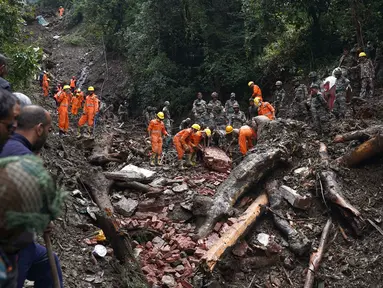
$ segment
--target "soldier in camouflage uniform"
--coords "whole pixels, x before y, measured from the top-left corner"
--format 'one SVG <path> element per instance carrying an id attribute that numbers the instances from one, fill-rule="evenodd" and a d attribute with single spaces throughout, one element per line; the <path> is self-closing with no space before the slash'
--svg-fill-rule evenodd
<path id="1" fill-rule="evenodd" d="M 359 64 L 351 69 L 360 70 L 361 86 L 360 97 L 365 99 L 367 91 L 367 86 L 369 89 L 369 97 L 373 97 L 374 91 L 374 83 L 373 83 L 375 76 L 375 70 L 371 60 L 367 58 L 366 53 L 362 51 L 359 55 Z"/>
<path id="2" fill-rule="evenodd" d="M 206 100 L 205 102 L 202 98 L 203 96 L 201 92 L 198 92 L 197 94 L 197 98 L 193 103 L 193 105 L 192 112 L 196 120 L 197 119 L 198 119 L 206 109 Z"/>
<path id="3" fill-rule="evenodd" d="M 240 108 L 238 103 L 237 103 L 233 105 L 234 112 L 229 119 L 229 126 L 232 126 L 234 129 L 238 129 L 242 127 L 246 122 L 246 117 L 244 112 L 240 111 Z"/>
<path id="4" fill-rule="evenodd" d="M 308 110 L 307 103 L 308 95 L 307 86 L 303 84 L 300 84 L 300 80 L 301 79 L 297 78 L 294 81 L 294 98 L 290 110 L 292 114 L 292 118 L 294 119 L 303 121 L 306 118 Z"/>
<path id="5" fill-rule="evenodd" d="M 313 71 L 309 73 L 309 76 L 310 82 L 308 87 L 310 87 L 314 84 L 317 84 L 319 88 L 319 91 L 321 91 L 321 82 L 322 82 L 319 78 L 316 71 Z M 310 92 L 312 91 L 309 91 L 308 96 L 308 101 L 311 102 L 311 94 Z"/>
<path id="6" fill-rule="evenodd" d="M 238 104 L 238 103 L 235 99 L 236 96 L 235 93 L 231 93 L 230 98 L 230 99 L 226 101 L 225 106 L 226 117 L 227 116 L 229 120 L 234 113 L 233 105 Z"/>
<path id="7" fill-rule="evenodd" d="M 170 103 L 169 101 L 165 101 L 164 103 L 164 107 L 162 111 L 164 113 L 165 117 L 164 123 L 167 131 L 169 133 L 171 133 L 172 128 L 172 124 L 173 120 L 171 119 L 170 108 L 169 110 Z"/>
<path id="8" fill-rule="evenodd" d="M 214 129 L 215 126 L 214 117 L 212 113 L 213 105 L 209 103 L 207 106 L 207 108 L 206 112 L 202 114 L 201 119 L 202 124 L 203 128 L 207 128 Z"/>
<path id="9" fill-rule="evenodd" d="M 179 129 L 179 131 L 180 131 L 191 127 L 192 123 L 191 119 L 189 118 L 184 119 L 180 124 Z"/>
<path id="10" fill-rule="evenodd" d="M 340 59 L 339 63 L 339 67 L 341 68 L 343 73 L 345 77 L 351 77 L 352 72 L 351 74 L 350 68 L 355 66 L 356 65 L 356 61 L 352 54 L 351 54 L 347 48 L 344 48 L 343 54 Z"/>
<path id="11" fill-rule="evenodd" d="M 319 92 L 319 88 L 318 84 L 313 83 L 310 88 L 311 94 L 311 114 L 314 125 L 315 128 L 318 134 L 322 135 L 323 133 L 326 134 L 328 133 L 329 119 L 329 113 L 327 101 L 324 98 L 321 92 Z"/>
<path id="12" fill-rule="evenodd" d="M 155 107 L 147 106 L 145 110 L 144 109 L 143 114 L 145 121 L 147 125 L 148 126 L 151 120 L 156 119 L 157 115 L 156 117 L 156 109 Z"/>
<path id="13" fill-rule="evenodd" d="M 217 92 L 213 92 L 211 95 L 212 99 L 209 103 L 210 105 L 211 103 L 213 107 L 213 111 L 211 112 L 215 115 L 214 116 L 218 115 L 215 113 L 218 111 L 222 111 L 223 109 L 223 108 L 222 104 L 220 100 L 218 100 L 218 94 Z M 219 107 L 221 109 L 215 109 L 215 107 Z"/>
<path id="14" fill-rule="evenodd" d="M 220 148 L 223 140 L 224 140 L 225 136 L 225 130 L 228 123 L 227 117 L 223 111 L 223 107 L 218 105 L 214 106 L 213 107 L 212 115 L 214 118 L 214 131 L 212 137 L 213 142 L 216 146 L 220 146 Z"/>
<path id="15" fill-rule="evenodd" d="M 334 70 L 334 75 L 336 78 L 335 86 L 336 88 L 336 96 L 334 104 L 333 112 L 335 116 L 339 119 L 340 118 L 344 118 L 346 113 L 346 94 L 348 90 L 349 88 L 350 90 L 350 82 L 347 78 L 342 75 L 342 71 L 339 67 Z"/>
<path id="16" fill-rule="evenodd" d="M 276 111 L 275 115 L 276 114 L 277 115 L 280 110 L 282 106 L 282 104 L 286 95 L 286 93 L 282 86 L 282 82 L 281 81 L 277 81 L 275 85 L 276 87 L 276 89 L 273 96 L 273 104 Z"/>

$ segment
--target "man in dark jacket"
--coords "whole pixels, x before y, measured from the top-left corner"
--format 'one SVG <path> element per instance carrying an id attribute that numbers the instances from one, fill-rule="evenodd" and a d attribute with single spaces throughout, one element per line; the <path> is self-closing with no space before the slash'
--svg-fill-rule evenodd
<path id="1" fill-rule="evenodd" d="M 0 88 L 0 151 L 11 135 L 12 135 L 15 128 L 15 121 L 14 108 L 16 104 L 16 101 L 12 94 L 6 90 Z"/>
<path id="2" fill-rule="evenodd" d="M 8 71 L 7 62 L 8 59 L 2 54 L 0 54 L 0 88 L 7 90 L 12 93 L 10 83 L 3 78 L 4 77 L 6 76 Z"/>

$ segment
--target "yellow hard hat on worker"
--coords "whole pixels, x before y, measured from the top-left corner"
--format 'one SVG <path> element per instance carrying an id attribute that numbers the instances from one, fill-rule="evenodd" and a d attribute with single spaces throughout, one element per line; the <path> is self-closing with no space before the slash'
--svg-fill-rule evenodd
<path id="1" fill-rule="evenodd" d="M 207 127 L 204 131 L 207 136 L 210 137 L 212 133 L 210 129 L 208 128 Z"/>
<path id="2" fill-rule="evenodd" d="M 193 123 L 192 128 L 198 131 L 202 130 L 201 129 L 200 125 L 198 124 L 194 124 Z"/>
<path id="3" fill-rule="evenodd" d="M 254 99 L 254 103 L 256 106 L 260 106 L 259 105 L 261 101 L 262 100 L 258 97 L 255 97 Z"/>
<path id="4" fill-rule="evenodd" d="M 158 112 L 157 115 L 158 118 L 162 120 L 166 117 L 165 116 L 163 112 Z"/>
<path id="5" fill-rule="evenodd" d="M 364 52 L 360 52 L 359 57 L 367 57 L 366 53 Z"/>
<path id="6" fill-rule="evenodd" d="M 248 82 L 248 85 L 249 87 L 255 83 L 253 81 L 249 81 L 251 82 Z"/>
<path id="7" fill-rule="evenodd" d="M 226 128 L 226 134 L 231 134 L 234 130 L 232 126 L 228 125 Z"/>
<path id="8" fill-rule="evenodd" d="M 69 85 L 64 85 L 63 90 L 70 89 L 71 89 Z"/>
<path id="9" fill-rule="evenodd" d="M 88 91 L 95 91 L 94 87 L 93 86 L 89 86 L 88 89 Z"/>

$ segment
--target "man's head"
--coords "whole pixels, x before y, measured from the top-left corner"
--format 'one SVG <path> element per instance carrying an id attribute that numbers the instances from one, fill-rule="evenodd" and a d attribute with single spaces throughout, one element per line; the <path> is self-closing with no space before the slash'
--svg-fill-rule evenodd
<path id="1" fill-rule="evenodd" d="M 211 95 L 212 99 L 215 100 L 218 98 L 218 93 L 217 92 L 213 92 Z"/>
<path id="2" fill-rule="evenodd" d="M 235 113 L 238 113 L 240 109 L 239 104 L 235 103 L 233 106 L 233 109 Z"/>
<path id="3" fill-rule="evenodd" d="M 22 109 L 23 107 L 28 105 L 32 105 L 32 103 L 29 97 L 22 93 L 18 92 L 14 92 L 13 95 L 20 101 L 20 105 Z"/>
<path id="4" fill-rule="evenodd" d="M 6 90 L 2 89 L 0 89 L 0 150 L 1 150 L 3 146 L 14 131 L 15 127 L 14 108 L 15 104 L 16 106 L 16 101 L 14 97 L 11 93 Z"/>
<path id="5" fill-rule="evenodd" d="M 39 152 L 44 145 L 51 130 L 52 120 L 50 115 L 48 111 L 39 106 L 35 105 L 30 105 L 22 108 L 20 114 L 18 118 L 18 126 L 16 132 L 22 135 L 27 138 L 32 145 L 32 152 Z"/>
<path id="6" fill-rule="evenodd" d="M 93 95 L 95 90 L 93 86 L 89 86 L 91 87 L 88 87 L 88 91 L 90 95 Z"/>
<path id="7" fill-rule="evenodd" d="M 157 115 L 157 119 L 161 121 L 163 121 L 165 117 L 165 116 L 163 112 L 158 112 Z"/>
<path id="8" fill-rule="evenodd" d="M 198 92 L 197 94 L 197 98 L 200 99 L 202 99 L 203 96 L 201 92 Z"/>
<path id="9" fill-rule="evenodd" d="M 333 72 L 335 77 L 338 79 L 342 76 L 342 72 L 341 68 L 337 67 L 334 71 L 335 72 Z"/>
<path id="10" fill-rule="evenodd" d="M 201 130 L 201 129 L 200 125 L 195 123 L 195 124 L 192 125 L 193 132 L 196 133 L 196 132 Z"/>
<path id="11" fill-rule="evenodd" d="M 360 52 L 359 54 L 359 58 L 361 61 L 365 61 L 367 58 L 367 54 L 364 52 Z"/>
<path id="12" fill-rule="evenodd" d="M 277 90 L 280 90 L 282 87 L 282 82 L 281 81 L 277 81 L 275 85 Z"/>
<path id="13" fill-rule="evenodd" d="M 254 98 L 254 104 L 257 108 L 258 107 L 260 106 L 262 102 L 260 98 L 259 97 L 255 97 L 257 98 Z"/>
<path id="14" fill-rule="evenodd" d="M 314 83 L 310 86 L 311 94 L 314 95 L 318 94 L 319 88 L 318 84 Z"/>
<path id="15" fill-rule="evenodd" d="M 343 49 L 343 53 L 344 55 L 348 55 L 349 54 L 349 50 L 348 47 L 344 47 Z"/>
<path id="16" fill-rule="evenodd" d="M 250 97 L 252 98 L 249 98 L 249 104 L 250 106 L 254 106 L 254 98 Z"/>
<path id="17" fill-rule="evenodd" d="M 236 95 L 233 91 L 230 96 L 230 99 L 233 100 L 236 98 Z"/>
<path id="18" fill-rule="evenodd" d="M 249 81 L 251 82 L 248 82 L 248 86 L 251 88 L 255 86 L 253 85 L 255 85 L 253 81 Z"/>
<path id="19" fill-rule="evenodd" d="M 0 54 L 0 77 L 5 77 L 7 75 L 8 71 L 8 66 L 7 61 L 8 63 L 8 58 L 6 57 L 2 54 Z"/>
<path id="20" fill-rule="evenodd" d="M 164 106 L 169 106 L 170 104 L 170 102 L 169 101 L 165 101 L 164 104 Z"/>
<path id="21" fill-rule="evenodd" d="M 72 91 L 71 90 L 69 85 L 65 85 L 63 88 L 63 90 L 66 91 L 64 92 L 68 94 Z"/>

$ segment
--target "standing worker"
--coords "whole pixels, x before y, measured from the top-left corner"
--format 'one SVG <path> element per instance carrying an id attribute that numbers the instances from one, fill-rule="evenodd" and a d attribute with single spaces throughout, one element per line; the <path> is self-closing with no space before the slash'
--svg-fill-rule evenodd
<path id="1" fill-rule="evenodd" d="M 75 77 L 76 76 L 72 76 L 72 79 L 70 81 L 71 92 L 74 93 L 76 87 L 77 81 Z"/>
<path id="2" fill-rule="evenodd" d="M 245 123 L 246 121 L 246 117 L 244 112 L 240 111 L 240 108 L 238 103 L 237 103 L 233 105 L 234 112 L 229 119 L 229 125 L 232 126 L 234 127 L 232 128 L 238 128 L 242 127 Z"/>
<path id="3" fill-rule="evenodd" d="M 212 99 L 209 103 L 210 104 L 213 106 L 213 113 L 215 117 L 216 115 L 216 111 L 222 111 L 223 113 L 223 109 L 224 109 L 221 102 L 218 98 L 218 94 L 217 92 L 213 92 L 211 95 Z M 219 107 L 221 109 L 219 109 L 215 107 Z"/>
<path id="4" fill-rule="evenodd" d="M 42 83 L 43 94 L 46 98 L 49 94 L 49 79 L 46 71 L 43 72 Z"/>
<path id="5" fill-rule="evenodd" d="M 365 52 L 361 52 L 359 55 L 359 64 L 356 66 L 351 68 L 354 70 L 359 69 L 361 82 L 360 98 L 366 98 L 367 88 L 369 88 L 369 97 L 373 97 L 374 91 L 374 83 L 373 83 L 375 76 L 375 69 L 373 65 L 371 60 L 367 58 L 367 54 Z"/>
<path id="6" fill-rule="evenodd" d="M 258 116 L 258 107 L 256 107 L 254 103 L 254 100 L 251 96 L 249 99 L 249 103 L 247 119 L 250 120 L 255 117 Z"/>
<path id="7" fill-rule="evenodd" d="M 250 126 L 245 125 L 238 129 L 235 129 L 231 126 L 227 126 L 226 129 L 226 134 L 228 135 L 232 133 L 236 136 L 238 136 L 239 149 L 243 156 L 245 156 L 249 149 L 251 149 L 254 145 L 253 141 L 254 142 L 257 138 L 257 136 L 255 132 Z"/>
<path id="8" fill-rule="evenodd" d="M 259 116 L 263 115 L 268 117 L 270 120 L 274 120 L 275 118 L 275 110 L 273 106 L 268 102 L 264 102 L 257 97 L 254 100 L 255 106 L 259 107 L 258 108 L 258 114 Z"/>
<path id="9" fill-rule="evenodd" d="M 333 112 L 335 116 L 339 119 L 340 118 L 344 118 L 346 113 L 346 95 L 350 88 L 350 82 L 347 78 L 342 75 L 342 71 L 340 67 L 339 67 L 334 70 L 334 75 L 336 78 L 335 86 L 336 90 L 336 96 L 334 104 Z"/>
<path id="10" fill-rule="evenodd" d="M 191 141 L 192 135 L 201 130 L 200 125 L 196 124 L 193 124 L 191 128 L 189 128 L 182 130 L 175 135 L 173 139 L 173 142 L 176 148 L 178 156 L 179 165 L 179 169 L 183 170 L 184 168 L 183 161 L 183 157 L 186 151 L 187 153 L 188 151 L 187 164 L 189 167 L 191 164 L 191 152 L 193 151 L 191 145 Z"/>
<path id="11" fill-rule="evenodd" d="M 311 110 L 312 118 L 314 125 L 315 128 L 318 134 L 321 135 L 328 132 L 329 118 L 329 114 L 327 101 L 324 98 L 321 92 L 319 92 L 319 85 L 314 83 L 310 88 L 311 94 L 311 107 L 310 105 Z"/>
<path id="12" fill-rule="evenodd" d="M 99 101 L 97 96 L 94 92 L 94 87 L 90 86 L 88 89 L 89 94 L 86 98 L 86 99 L 83 110 L 83 114 L 79 120 L 78 125 L 78 136 L 82 135 L 81 134 L 81 127 L 86 123 L 88 123 L 88 132 L 90 136 L 92 132 L 92 128 L 94 125 L 94 120 L 95 116 L 99 111 Z"/>
<path id="13" fill-rule="evenodd" d="M 76 91 L 72 98 L 71 103 L 71 114 L 73 115 L 77 115 L 78 113 L 78 111 L 82 104 L 82 99 L 80 98 L 80 94 Z"/>
<path id="14" fill-rule="evenodd" d="M 276 89 L 274 93 L 273 105 L 274 105 L 276 112 L 276 114 L 280 111 L 281 107 L 286 95 L 286 93 L 282 86 L 282 82 L 281 81 L 277 81 L 275 85 L 276 87 Z"/>
<path id="15" fill-rule="evenodd" d="M 58 110 L 58 116 L 59 135 L 63 136 L 64 135 L 68 132 L 69 126 L 69 121 L 68 110 L 72 95 L 70 91 L 70 86 L 66 84 L 63 88 L 63 91 L 59 92 L 57 96 Z"/>
<path id="16" fill-rule="evenodd" d="M 163 139 L 162 141 L 163 136 L 168 136 L 168 134 L 165 128 L 163 121 L 165 117 L 164 113 L 160 111 L 157 115 L 156 119 L 151 120 L 148 129 L 149 136 L 151 139 L 152 150 L 152 154 L 150 160 L 150 165 L 153 166 L 157 165 L 162 166 L 162 151 Z"/>
<path id="17" fill-rule="evenodd" d="M 231 92 L 230 99 L 226 101 L 225 106 L 225 111 L 228 118 L 229 119 L 231 119 L 231 117 L 234 113 L 234 108 L 232 107 L 236 104 L 239 105 L 237 101 L 235 100 L 236 94 Z"/>
<path id="18" fill-rule="evenodd" d="M 308 95 L 307 87 L 305 84 L 301 84 L 300 82 L 300 78 L 296 77 L 293 82 L 294 84 L 294 98 L 291 105 L 290 110 L 290 111 L 292 115 L 291 117 L 292 119 L 304 121 L 308 113 L 308 106 L 310 106 L 310 103 L 306 102 L 312 97 Z"/>
<path id="19" fill-rule="evenodd" d="M 252 97 L 253 99 L 257 97 L 262 101 L 263 100 L 262 93 L 262 92 L 259 86 L 257 85 L 252 81 L 251 80 L 248 84 L 248 85 L 252 90 Z"/>

